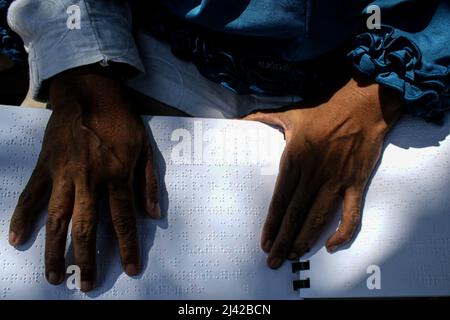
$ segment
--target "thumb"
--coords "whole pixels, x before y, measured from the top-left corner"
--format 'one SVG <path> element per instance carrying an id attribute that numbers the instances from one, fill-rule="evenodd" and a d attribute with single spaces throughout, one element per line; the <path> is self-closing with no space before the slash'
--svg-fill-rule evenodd
<path id="1" fill-rule="evenodd" d="M 326 247 L 329 252 L 333 252 L 339 247 L 349 242 L 353 237 L 359 225 L 361 218 L 361 206 L 365 185 L 360 185 L 348 188 L 345 192 L 344 198 L 343 211 L 342 215 L 341 222 L 336 232 L 328 239 L 326 243 Z"/>
<path id="2" fill-rule="evenodd" d="M 284 112 L 267 112 L 257 111 L 259 112 L 252 113 L 242 118 L 242 120 L 255 121 L 257 121 L 265 123 L 269 125 L 272 125 L 280 127 L 285 131 L 288 129 L 289 125 L 289 120 L 287 116 L 286 111 Z"/>

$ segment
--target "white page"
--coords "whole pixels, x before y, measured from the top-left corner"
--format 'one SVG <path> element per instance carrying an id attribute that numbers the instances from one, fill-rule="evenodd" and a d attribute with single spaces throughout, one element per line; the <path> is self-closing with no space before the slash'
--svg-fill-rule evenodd
<path id="1" fill-rule="evenodd" d="M 380 165 L 369 187 L 366 198 L 360 231 L 350 248 L 329 255 L 323 246 L 326 240 L 336 228 L 339 222 L 338 215 L 304 260 L 310 259 L 310 270 L 300 272 L 300 279 L 310 278 L 310 289 L 301 289 L 301 297 L 360 297 L 427 296 L 450 295 L 450 137 L 450 121 L 441 127 L 427 123 L 420 119 L 405 116 L 387 138 L 388 144 Z M 380 267 L 381 288 L 369 290 L 366 281 L 374 271 L 366 269 L 373 265 Z"/>
<path id="2" fill-rule="evenodd" d="M 265 263 L 266 256 L 260 248 L 259 243 L 261 225 L 264 220 L 276 177 L 278 162 L 284 145 L 283 136 L 280 132 L 262 124 L 244 121 L 159 117 L 147 118 L 158 146 L 157 158 L 162 190 L 162 210 L 169 213 L 160 221 L 152 221 L 140 215 L 138 220 L 140 240 L 144 272 L 136 278 L 129 278 L 122 271 L 111 224 L 103 219 L 99 228 L 97 289 L 87 294 L 68 289 L 65 284 L 55 287 L 48 284 L 44 278 L 44 263 L 45 213 L 40 220 L 37 229 L 29 242 L 17 250 L 7 244 L 10 218 L 19 195 L 26 183 L 35 164 L 42 141 L 43 131 L 50 113 L 44 110 L 0 106 L 0 299 L 231 299 L 297 299 L 299 294 L 292 291 L 292 280 L 296 277 L 289 271 L 289 263 L 277 271 L 270 270 Z M 206 157 L 199 157 L 199 141 L 203 135 L 206 140 L 211 139 L 212 129 L 235 132 L 242 142 L 233 144 L 234 139 L 228 135 L 219 135 L 228 145 L 229 159 L 214 162 L 214 150 L 218 151 L 221 144 L 204 142 L 203 149 Z M 175 164 L 179 159 L 171 155 L 174 146 L 178 144 L 178 135 L 192 135 L 192 153 L 198 152 L 190 159 L 197 162 L 191 164 Z M 246 155 L 255 156 L 257 161 L 245 161 Z M 70 244 L 67 264 L 73 262 Z M 172 133 L 176 139 L 171 141 Z M 259 136 L 252 140 L 255 134 Z"/>

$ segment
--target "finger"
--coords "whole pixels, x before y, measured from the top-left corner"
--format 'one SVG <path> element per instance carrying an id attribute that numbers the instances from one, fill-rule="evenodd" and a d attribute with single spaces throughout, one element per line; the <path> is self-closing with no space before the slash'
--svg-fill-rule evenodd
<path id="1" fill-rule="evenodd" d="M 300 166 L 297 159 L 293 154 L 288 145 L 282 155 L 280 162 L 280 168 L 269 209 L 268 214 L 263 227 L 261 238 L 261 246 L 265 252 L 269 252 L 280 228 L 281 223 L 288 207 L 290 201 L 297 185 L 298 185 L 300 176 Z"/>
<path id="2" fill-rule="evenodd" d="M 257 121 L 265 123 L 271 125 L 277 126 L 285 130 L 285 132 L 288 128 L 289 122 L 288 116 L 287 118 L 286 112 L 273 112 L 275 113 L 267 112 L 255 112 L 257 113 L 252 113 L 242 118 L 242 120 Z"/>
<path id="3" fill-rule="evenodd" d="M 135 217 L 134 198 L 133 192 L 131 184 L 117 185 L 110 185 L 109 189 L 110 205 L 112 219 L 118 241 L 122 264 L 124 270 L 127 275 L 132 276 L 139 274 L 139 258 L 136 221 Z"/>
<path id="4" fill-rule="evenodd" d="M 41 162 L 38 162 L 26 186 L 20 196 L 16 207 L 11 219 L 9 235 L 9 243 L 13 246 L 17 246 L 24 243 L 28 239 L 30 232 L 35 224 L 40 213 L 43 209 L 48 201 L 50 195 L 51 183 L 51 179 L 47 170 Z"/>
<path id="5" fill-rule="evenodd" d="M 289 259 L 296 259 L 304 254 L 317 238 L 320 232 L 326 224 L 331 213 L 335 212 L 340 199 L 340 191 L 339 187 L 331 183 L 326 183 L 321 187 L 302 228 L 294 243 L 293 247 L 289 255 Z"/>
<path id="6" fill-rule="evenodd" d="M 75 188 L 75 197 L 72 221 L 72 237 L 75 261 L 76 265 L 80 268 L 81 274 L 81 291 L 86 292 L 90 291 L 95 287 L 96 271 L 96 237 L 98 214 L 96 198 L 97 198 L 94 188 L 89 188 L 86 181 L 77 181 Z"/>
<path id="7" fill-rule="evenodd" d="M 48 207 L 48 216 L 46 226 L 45 264 L 45 272 L 47 280 L 52 284 L 57 285 L 61 283 L 65 277 L 65 259 L 64 259 L 67 236 L 68 228 L 73 211 L 74 199 L 74 189 L 71 182 L 66 181 L 64 177 L 62 177 L 54 181 L 52 193 Z"/>
<path id="8" fill-rule="evenodd" d="M 350 187 L 345 191 L 343 209 L 342 219 L 337 231 L 327 240 L 326 245 L 328 251 L 331 252 L 335 251 L 338 247 L 350 241 L 358 226 L 360 221 L 361 215 L 361 205 L 364 189 L 364 185 L 359 186 L 354 186 Z"/>
<path id="9" fill-rule="evenodd" d="M 300 229 L 310 206 L 311 198 L 315 195 L 316 191 L 314 187 L 310 182 L 310 178 L 302 176 L 289 205 L 280 227 L 278 234 L 270 251 L 267 262 L 270 267 L 275 269 L 279 267 L 288 256 L 292 247 L 294 240 Z"/>
<path id="10" fill-rule="evenodd" d="M 149 216 L 154 219 L 161 219 L 161 212 L 159 202 L 159 195 L 158 186 L 154 164 L 153 154 L 152 149 L 150 145 L 146 145 L 142 158 L 140 165 L 143 169 L 143 173 L 140 178 L 141 179 L 142 197 L 144 203 L 144 207 Z"/>

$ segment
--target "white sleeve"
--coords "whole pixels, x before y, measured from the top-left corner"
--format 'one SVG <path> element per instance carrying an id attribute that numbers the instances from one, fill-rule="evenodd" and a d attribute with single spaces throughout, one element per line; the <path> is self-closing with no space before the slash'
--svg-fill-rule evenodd
<path id="1" fill-rule="evenodd" d="M 112 62 L 122 63 L 140 71 L 144 70 L 132 33 L 132 19 L 130 9 L 126 1 L 114 0 L 16 0 L 11 5 L 8 12 L 8 22 L 11 28 L 22 37 L 26 48 L 29 54 L 30 80 L 31 91 L 34 98 L 38 100 L 46 100 L 48 94 L 43 86 L 44 81 L 59 73 L 69 69 L 99 62 L 106 64 Z"/>

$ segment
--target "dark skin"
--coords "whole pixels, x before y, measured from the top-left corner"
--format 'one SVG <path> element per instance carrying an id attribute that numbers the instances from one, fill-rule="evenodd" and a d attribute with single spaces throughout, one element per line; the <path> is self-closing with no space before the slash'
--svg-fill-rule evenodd
<path id="1" fill-rule="evenodd" d="M 119 81 L 109 74 L 94 68 L 82 68 L 68 71 L 50 80 L 50 101 L 54 110 L 47 127 L 42 149 L 37 166 L 20 198 L 12 218 L 10 228 L 10 244 L 16 247 L 26 241 L 40 211 L 48 203 L 45 258 L 46 276 L 49 282 L 56 285 L 64 281 L 65 269 L 64 253 L 68 224 L 72 220 L 72 236 L 76 264 L 81 267 L 81 291 L 91 291 L 95 286 L 95 251 L 98 197 L 106 193 L 119 245 L 124 271 L 131 276 L 140 272 L 135 215 L 135 194 L 141 195 L 143 205 L 150 217 L 156 219 L 160 217 L 157 182 L 155 176 L 152 152 L 147 135 L 140 117 L 132 111 Z M 262 247 L 269 254 L 268 265 L 276 269 L 288 258 L 293 259 L 302 255 L 314 241 L 330 215 L 334 212 L 340 196 L 344 195 L 344 212 L 340 229 L 327 241 L 327 248 L 332 251 L 350 239 L 359 221 L 363 191 L 381 152 L 384 137 L 400 115 L 400 100 L 393 94 L 383 90 L 377 85 L 360 86 L 352 79 L 327 102 L 313 108 L 300 107 L 292 110 L 267 114 L 259 113 L 248 116 L 246 120 L 255 120 L 277 125 L 284 129 L 287 145 L 282 157 L 276 187 L 262 234 Z"/>
<path id="2" fill-rule="evenodd" d="M 268 255 L 267 264 L 276 270 L 286 259 L 296 259 L 304 254 L 312 245 L 343 197 L 343 214 L 339 228 L 326 242 L 327 249 L 331 252 L 350 241 L 360 221 L 363 195 L 369 178 L 381 154 L 384 137 L 401 115 L 401 99 L 394 93 L 375 84 L 361 84 L 352 79 L 332 96 L 327 102 L 313 107 L 301 107 L 282 112 L 252 114 L 245 118 L 249 120 L 256 120 L 281 127 L 285 132 L 286 146 L 281 159 L 279 173 L 267 218 L 264 225 L 261 238 L 261 246 Z"/>
<path id="3" fill-rule="evenodd" d="M 96 231 L 98 212 L 98 200 L 101 193 L 106 194 L 114 227 L 118 240 L 123 268 L 126 273 L 131 276 L 138 274 L 140 269 L 135 214 L 135 193 L 141 193 L 142 203 L 149 216 L 156 219 L 160 218 L 157 181 L 154 173 L 152 150 L 141 118 L 132 112 L 126 100 L 122 86 L 112 76 L 97 69 L 88 68 L 70 71 L 52 79 L 50 86 L 50 101 L 54 110 L 47 126 L 42 149 L 37 165 L 28 184 L 20 197 L 10 225 L 10 243 L 15 246 L 22 244 L 27 238 L 40 211 L 47 200 L 46 194 L 51 194 L 48 204 L 48 215 L 46 227 L 45 272 L 49 282 L 56 285 L 64 281 L 65 269 L 64 252 L 69 221 L 72 220 L 72 238 L 76 264 L 81 268 L 81 291 L 90 291 L 95 285 L 96 272 L 95 263 Z M 133 185 L 138 185 L 137 191 Z"/>

